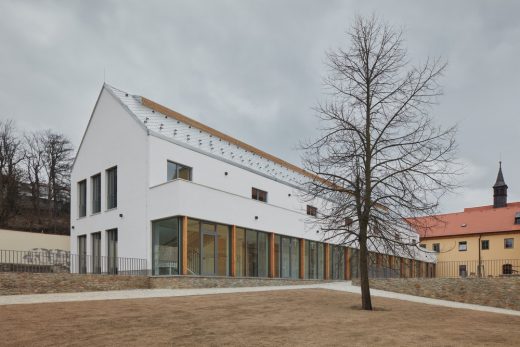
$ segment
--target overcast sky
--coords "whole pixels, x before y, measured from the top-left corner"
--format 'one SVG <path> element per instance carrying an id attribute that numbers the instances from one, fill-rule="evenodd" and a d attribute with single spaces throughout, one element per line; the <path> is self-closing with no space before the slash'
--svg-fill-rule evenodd
<path id="1" fill-rule="evenodd" d="M 295 1 L 0 1 L 0 118 L 14 118 L 20 131 L 48 128 L 63 132 L 78 146 L 105 77 L 107 83 L 133 94 L 142 95 L 298 165 L 300 153 L 295 150 L 300 140 L 315 136 L 317 125 L 313 107 L 322 97 L 321 79 L 324 74 L 324 54 L 326 50 L 349 45 L 345 34 L 355 15 L 378 15 L 393 25 L 404 28 L 407 48 L 412 61 L 421 61 L 430 56 L 441 56 L 448 60 L 449 66 L 443 79 L 444 95 L 432 112 L 438 123 L 447 126 L 458 123 L 459 156 L 465 167 L 464 188 L 443 201 L 442 210 L 446 212 L 461 210 L 466 207 L 492 203 L 492 186 L 496 178 L 499 156 L 502 156 L 505 179 L 509 186 L 509 201 L 520 200 L 520 111 L 518 106 L 520 73 L 520 1 L 510 1 Z"/>

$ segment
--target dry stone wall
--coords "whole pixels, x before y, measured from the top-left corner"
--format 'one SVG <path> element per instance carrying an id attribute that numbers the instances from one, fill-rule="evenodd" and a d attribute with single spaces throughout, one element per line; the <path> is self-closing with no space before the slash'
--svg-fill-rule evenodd
<path id="1" fill-rule="evenodd" d="M 520 310 L 520 277 L 496 277 L 492 278 L 433 278 L 429 279 L 421 278 L 393 279 L 371 279 L 370 284 L 371 288 L 413 295 L 445 300 L 505 308 L 509 309 Z M 359 281 L 354 281 L 354 284 L 359 285 Z"/>

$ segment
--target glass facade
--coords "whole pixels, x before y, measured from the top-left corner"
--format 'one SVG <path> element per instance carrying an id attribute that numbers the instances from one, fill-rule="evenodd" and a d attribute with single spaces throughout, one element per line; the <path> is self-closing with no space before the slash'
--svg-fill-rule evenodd
<path id="1" fill-rule="evenodd" d="M 236 228 L 236 249 L 235 270 L 237 276 L 248 277 L 268 277 L 269 265 L 269 253 L 268 234 L 266 233 L 253 230 L 240 228 Z"/>
<path id="2" fill-rule="evenodd" d="M 345 276 L 345 262 L 344 264 L 345 256 L 345 248 L 341 246 L 333 245 L 329 245 L 329 253 L 330 261 L 329 259 L 330 269 L 330 278 L 334 280 L 343 280 Z"/>
<path id="3" fill-rule="evenodd" d="M 275 254 L 274 259 L 275 277 L 288 278 L 299 278 L 299 258 L 300 256 L 299 239 L 280 235 L 275 235 Z"/>
<path id="4" fill-rule="evenodd" d="M 324 279 L 324 244 L 320 242 L 305 240 L 305 278 L 310 279 Z"/>
<path id="5" fill-rule="evenodd" d="M 216 275 L 223 276 L 228 276 L 230 264 L 229 260 L 230 250 L 229 244 L 230 240 L 230 227 L 226 225 L 200 221 L 192 219 L 188 219 L 187 240 L 187 266 L 188 274 L 195 275 L 205 275 L 212 276 Z"/>
<path id="6" fill-rule="evenodd" d="M 180 222 L 179 218 L 171 218 L 152 222 L 153 262 L 152 275 L 178 275 L 180 267 L 179 265 L 180 261 Z"/>
<path id="7" fill-rule="evenodd" d="M 276 234 L 273 234 L 272 247 L 269 233 L 239 227 L 235 227 L 235 241 L 231 237 L 231 226 L 188 218 L 187 223 L 186 240 L 183 240 L 182 217 L 173 217 L 152 222 L 152 275 L 182 275 L 182 246 L 184 241 L 187 250 L 185 269 L 187 275 L 230 276 L 232 265 L 234 265 L 234 277 L 249 277 L 300 278 L 300 274 L 307 279 L 321 279 L 344 280 L 349 273 L 351 278 L 359 278 L 359 253 L 357 249 L 348 248 L 348 259 L 346 259 L 346 247 Z M 399 277 L 401 273 L 401 258 L 369 252 L 369 277 Z M 107 231 L 108 259 L 108 272 L 117 273 L 117 229 Z M 93 272 L 99 271 L 96 259 L 100 254 L 101 234 L 95 232 L 92 236 Z M 402 260 L 406 273 L 411 272 L 416 276 L 428 275 L 427 264 L 417 262 L 413 269 L 409 269 L 407 260 Z M 86 238 L 83 236 L 78 238 L 78 254 L 85 254 Z M 86 271 L 86 267 L 92 265 L 84 262 L 80 255 L 80 271 Z M 232 253 L 233 242 L 235 247 Z M 421 263 L 422 269 L 418 268 Z"/>

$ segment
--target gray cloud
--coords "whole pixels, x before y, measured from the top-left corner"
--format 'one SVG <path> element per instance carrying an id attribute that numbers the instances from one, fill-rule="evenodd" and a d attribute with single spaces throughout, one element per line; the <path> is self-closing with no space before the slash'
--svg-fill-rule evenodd
<path id="1" fill-rule="evenodd" d="M 466 163 L 465 186 L 459 194 L 446 198 L 442 206 L 445 211 L 459 210 L 466 206 L 489 204 L 500 152 L 504 163 L 504 172 L 512 200 L 520 199 L 520 161 L 516 160 L 516 148 L 520 148 L 517 97 L 519 90 L 520 22 L 516 19 L 520 9 L 518 2 L 502 2 L 499 7 L 495 2 L 356 1 L 88 1 L 2 1 L 0 5 L 0 117 L 14 118 L 21 129 L 51 128 L 64 132 L 78 145 L 106 73 L 107 82 L 131 93 L 143 95 L 276 155 L 298 164 L 300 154 L 294 150 L 300 140 L 314 136 L 318 127 L 312 108 L 321 97 L 321 77 L 326 72 L 323 64 L 325 50 L 348 44 L 344 34 L 355 14 L 377 14 L 395 26 L 404 28 L 411 61 L 418 62 L 429 56 L 442 56 L 450 62 L 443 81 L 445 94 L 432 112 L 442 125 L 458 123 L 460 127 L 458 138 L 461 160 Z"/>

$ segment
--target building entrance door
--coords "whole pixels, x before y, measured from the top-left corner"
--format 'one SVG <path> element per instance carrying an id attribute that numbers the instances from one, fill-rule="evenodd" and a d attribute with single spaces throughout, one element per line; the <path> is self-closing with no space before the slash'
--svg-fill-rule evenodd
<path id="1" fill-rule="evenodd" d="M 217 235 L 216 230 L 216 225 L 207 223 L 202 223 L 201 253 L 202 257 L 202 274 L 211 276 L 216 274 L 215 268 L 216 266 L 216 254 L 217 256 L 216 247 L 217 244 L 216 239 Z"/>

